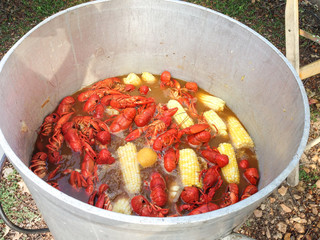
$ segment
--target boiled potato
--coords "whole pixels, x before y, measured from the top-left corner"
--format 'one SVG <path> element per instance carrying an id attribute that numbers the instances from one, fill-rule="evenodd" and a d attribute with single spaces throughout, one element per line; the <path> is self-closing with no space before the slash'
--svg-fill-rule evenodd
<path id="1" fill-rule="evenodd" d="M 143 168 L 146 168 L 151 166 L 155 164 L 157 160 L 157 155 L 155 151 L 154 151 L 150 148 L 144 148 L 140 150 L 137 155 L 138 161 Z"/>
<path id="2" fill-rule="evenodd" d="M 143 72 L 141 76 L 142 80 L 147 83 L 152 84 L 153 84 L 157 81 L 156 79 L 151 73 L 147 72 Z"/>
<path id="3" fill-rule="evenodd" d="M 142 82 L 138 75 L 137 75 L 134 73 L 130 73 L 127 77 L 123 79 L 123 82 L 126 84 L 131 84 L 137 87 L 137 86 L 141 85 Z"/>

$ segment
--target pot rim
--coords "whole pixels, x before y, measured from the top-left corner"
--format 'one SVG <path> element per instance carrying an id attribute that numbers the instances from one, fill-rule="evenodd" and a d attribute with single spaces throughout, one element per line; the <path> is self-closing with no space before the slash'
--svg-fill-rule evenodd
<path id="1" fill-rule="evenodd" d="M 75 212 L 79 217 L 82 210 L 88 214 L 98 216 L 105 219 L 110 219 L 121 222 L 136 224 L 136 223 L 150 225 L 187 224 L 201 222 L 228 215 L 228 214 L 237 212 L 253 204 L 263 200 L 269 195 L 284 181 L 297 165 L 306 145 L 308 139 L 310 124 L 310 114 L 308 101 L 304 87 L 297 73 L 291 64 L 279 50 L 266 39 L 256 32 L 242 23 L 216 11 L 194 4 L 182 1 L 170 0 L 161 0 L 178 4 L 187 5 L 200 9 L 209 13 L 213 13 L 227 19 L 243 28 L 263 41 L 285 62 L 294 76 L 298 85 L 302 98 L 304 106 L 304 127 L 303 134 L 301 138 L 299 146 L 293 158 L 285 169 L 270 183 L 252 196 L 228 207 L 199 215 L 176 217 L 156 218 L 127 215 L 109 211 L 104 210 L 90 205 L 74 198 L 56 189 L 34 174 L 18 157 L 11 148 L 5 138 L 0 128 L 0 145 L 8 158 L 13 165 L 39 188 L 52 196 L 48 201 L 52 201 L 56 198 L 66 203 L 69 207 L 64 209 L 68 211 L 72 208 L 79 210 Z M 113 0 L 97 0 L 97 1 L 85 3 L 63 10 L 45 19 L 30 30 L 11 47 L 9 51 L 5 54 L 0 63 L 0 74 L 7 60 L 18 46 L 33 32 L 53 19 L 72 11 L 93 4 L 112 1 Z M 92 221 L 100 222 L 97 219 L 91 218 Z"/>

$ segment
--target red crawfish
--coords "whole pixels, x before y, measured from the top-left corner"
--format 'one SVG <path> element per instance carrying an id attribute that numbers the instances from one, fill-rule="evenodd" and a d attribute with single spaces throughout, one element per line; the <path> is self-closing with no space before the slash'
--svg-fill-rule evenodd
<path id="1" fill-rule="evenodd" d="M 58 114 L 56 113 L 51 113 L 51 114 L 47 116 L 44 120 L 43 124 L 40 127 L 40 133 L 44 136 L 49 136 L 53 131 L 54 127 L 54 123 L 56 123 L 59 119 L 60 118 Z"/>
<path id="2" fill-rule="evenodd" d="M 110 132 L 113 133 L 117 133 L 125 130 L 129 128 L 129 127 L 132 123 L 136 114 L 136 109 L 134 108 L 125 108 L 122 113 L 116 117 L 113 121 L 110 126 Z"/>
<path id="3" fill-rule="evenodd" d="M 144 85 L 142 85 L 141 87 L 140 85 L 139 91 L 141 95 L 147 95 L 147 94 L 149 91 L 150 90 L 148 86 Z"/>
<path id="4" fill-rule="evenodd" d="M 179 212 L 186 210 L 189 211 L 193 209 L 198 205 L 196 204 L 201 204 L 200 200 L 200 196 L 198 188 L 193 186 L 188 186 L 190 187 L 185 187 L 181 193 L 180 197 L 183 201 L 185 204 L 180 205 L 179 208 Z"/>
<path id="5" fill-rule="evenodd" d="M 30 170 L 34 172 L 38 177 L 43 178 L 47 173 L 47 163 L 46 165 L 47 154 L 43 152 L 36 152 L 32 157 L 30 164 Z"/>
<path id="6" fill-rule="evenodd" d="M 77 99 L 78 99 L 79 102 L 83 102 L 88 100 L 92 95 L 96 94 L 101 98 L 102 98 L 105 96 L 106 95 L 122 95 L 123 93 L 119 92 L 121 91 L 106 89 L 108 88 L 100 88 L 102 89 L 88 90 L 79 94 Z M 102 103 L 102 99 L 101 100 Z"/>
<path id="7" fill-rule="evenodd" d="M 94 191 L 90 196 L 88 202 L 88 204 L 92 205 L 96 207 L 111 211 L 112 211 L 112 207 L 110 199 L 107 193 L 105 192 L 108 190 L 109 186 L 106 184 L 101 184 L 98 191 Z"/>
<path id="8" fill-rule="evenodd" d="M 224 193 L 224 196 L 222 200 L 222 203 L 219 204 L 221 208 L 231 205 L 237 202 L 238 202 L 239 198 L 239 190 L 238 185 L 234 183 L 229 183 L 226 190 L 226 193 Z"/>
<path id="9" fill-rule="evenodd" d="M 121 83 L 121 80 L 120 79 L 116 77 L 111 77 L 113 78 L 107 78 L 98 82 L 92 85 L 91 89 L 95 90 L 93 89 L 98 89 L 103 88 L 112 89 L 119 83 Z"/>
<path id="10" fill-rule="evenodd" d="M 56 133 L 51 137 L 49 139 L 49 144 L 45 146 L 51 151 L 59 151 L 61 148 L 64 141 L 64 138 L 61 132 L 59 130 L 58 132 L 54 132 Z"/>
<path id="11" fill-rule="evenodd" d="M 82 161 L 81 166 L 81 173 L 84 178 L 88 178 L 90 176 L 97 176 L 97 166 L 94 160 L 89 154 L 85 154 Z"/>
<path id="12" fill-rule="evenodd" d="M 211 128 L 209 124 L 196 124 L 192 126 L 191 126 L 179 131 L 178 133 L 178 137 L 179 139 L 185 134 L 190 135 L 187 137 L 187 141 L 190 145 L 195 147 L 201 145 L 202 143 L 206 143 L 210 141 L 211 137 L 211 135 L 209 131 L 205 131 Z"/>
<path id="13" fill-rule="evenodd" d="M 248 185 L 245 189 L 242 195 L 240 200 L 243 200 L 251 196 L 257 192 L 258 190 L 256 186 L 252 185 Z"/>
<path id="14" fill-rule="evenodd" d="M 205 198 L 202 200 L 207 201 L 211 201 L 215 193 L 221 186 L 223 182 L 223 181 L 218 170 L 219 170 L 219 166 L 215 165 L 206 170 L 203 170 L 200 175 L 199 178 L 201 178 L 204 174 L 203 181 L 203 189 L 205 194 L 207 190 L 209 190 L 207 195 L 203 196 Z"/>
<path id="15" fill-rule="evenodd" d="M 154 104 L 149 104 L 151 105 L 146 105 L 146 107 L 141 110 L 138 110 L 138 114 L 135 116 L 134 120 L 135 124 L 139 127 L 142 127 L 146 125 L 150 122 L 154 115 L 156 109 L 156 105 Z"/>
<path id="16" fill-rule="evenodd" d="M 212 163 L 216 164 L 221 168 L 225 166 L 229 163 L 229 159 L 227 155 L 223 154 L 220 154 L 218 150 L 215 148 L 211 148 L 208 146 L 207 148 L 201 151 L 201 155 L 207 160 Z"/>
<path id="17" fill-rule="evenodd" d="M 198 91 L 198 87 L 197 83 L 193 82 L 188 82 L 185 84 L 185 88 L 189 90 L 189 91 L 196 92 Z"/>
<path id="18" fill-rule="evenodd" d="M 244 177 L 248 180 L 249 183 L 253 185 L 257 185 L 259 178 L 259 174 L 257 169 L 255 168 L 247 168 L 244 173 Z"/>
<path id="19" fill-rule="evenodd" d="M 102 149 L 98 154 L 98 155 L 95 161 L 98 164 L 111 164 L 115 162 L 115 160 L 112 156 L 110 152 L 106 149 Z"/>
<path id="20" fill-rule="evenodd" d="M 58 151 L 48 151 L 48 162 L 52 164 L 57 164 L 61 161 L 62 157 Z"/>
<path id="21" fill-rule="evenodd" d="M 68 96 L 64 98 L 60 103 L 57 109 L 56 113 L 61 117 L 64 115 L 69 113 L 72 112 L 72 108 L 75 103 L 75 99 L 73 97 L 69 96 Z"/>
<path id="22" fill-rule="evenodd" d="M 195 215 L 204 213 L 212 211 L 219 209 L 219 206 L 211 202 L 207 202 L 209 203 L 205 203 L 200 206 L 196 208 L 187 215 Z"/>
<path id="23" fill-rule="evenodd" d="M 178 130 L 175 128 L 173 128 L 162 134 L 154 141 L 153 145 L 153 149 L 156 151 L 160 151 L 164 148 L 171 146 L 174 143 L 178 141 L 177 134 L 178 136 Z"/>
<path id="24" fill-rule="evenodd" d="M 89 98 L 85 103 L 83 107 L 83 111 L 88 112 L 93 112 L 100 101 L 100 97 L 96 94 L 94 94 L 89 97 Z"/>
<path id="25" fill-rule="evenodd" d="M 144 196 L 140 195 L 139 195 L 132 198 L 131 203 L 132 208 L 135 213 L 140 216 L 155 217 L 164 217 L 168 214 L 169 210 L 167 209 L 163 209 L 160 207 L 154 205 L 147 200 Z"/>
<path id="26" fill-rule="evenodd" d="M 151 176 L 150 187 L 151 192 L 150 196 L 152 203 L 160 207 L 162 207 L 167 203 L 168 197 L 166 191 L 166 185 L 165 181 L 162 176 L 158 172 L 154 172 Z"/>
<path id="27" fill-rule="evenodd" d="M 109 132 L 110 131 L 105 130 L 103 131 L 101 131 L 96 134 L 96 140 L 100 142 L 103 145 L 109 144 L 111 141 L 111 136 Z"/>
<path id="28" fill-rule="evenodd" d="M 164 157 L 164 168 L 169 172 L 171 172 L 176 169 L 178 162 L 179 157 L 179 153 L 178 149 L 176 152 L 173 148 L 169 148 L 165 153 L 163 159 Z"/>
<path id="29" fill-rule="evenodd" d="M 239 162 L 239 167 L 243 169 L 247 169 L 249 167 L 249 163 L 248 160 L 244 159 Z"/>

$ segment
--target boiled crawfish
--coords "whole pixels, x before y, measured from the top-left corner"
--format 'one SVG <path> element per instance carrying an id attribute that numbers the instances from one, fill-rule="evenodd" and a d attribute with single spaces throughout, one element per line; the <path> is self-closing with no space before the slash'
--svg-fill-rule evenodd
<path id="1" fill-rule="evenodd" d="M 223 182 L 219 172 L 219 167 L 215 165 L 206 170 L 207 169 L 202 170 L 199 177 L 201 178 L 204 174 L 203 181 L 203 189 L 205 194 L 208 189 L 208 194 L 201 196 L 203 197 L 202 201 L 208 202 L 212 200 L 213 197 L 216 192 L 221 186 Z"/>
<path id="2" fill-rule="evenodd" d="M 239 198 L 239 190 L 238 185 L 234 183 L 229 183 L 227 187 L 226 193 L 224 193 L 224 198 L 222 199 L 222 203 L 220 203 L 220 207 L 222 208 L 233 204 L 237 202 L 238 202 Z"/>
<path id="3" fill-rule="evenodd" d="M 110 128 L 110 132 L 113 133 L 117 133 L 125 130 L 129 128 L 129 127 L 132 123 L 136 114 L 136 109 L 134 108 L 125 108 L 122 113 L 116 117 L 114 121 L 111 123 Z"/>
<path id="4" fill-rule="evenodd" d="M 211 137 L 211 135 L 209 131 L 206 130 L 210 129 L 210 125 L 208 124 L 196 124 L 192 126 L 191 126 L 179 131 L 178 134 L 178 138 L 180 139 L 182 135 L 186 134 L 188 135 L 187 140 L 187 141 L 191 146 L 195 147 L 200 145 L 203 143 L 207 143 L 210 141 Z"/>
<path id="5" fill-rule="evenodd" d="M 225 166 L 229 163 L 229 159 L 227 155 L 221 154 L 219 152 L 216 148 L 211 148 L 208 146 L 207 148 L 201 151 L 201 155 L 207 160 L 212 163 L 216 164 L 221 168 Z"/>
<path id="6" fill-rule="evenodd" d="M 48 136 L 52 133 L 54 128 L 54 124 L 58 121 L 60 117 L 59 116 L 57 113 L 51 113 L 51 114 L 47 116 L 44 120 L 43 124 L 40 127 L 40 133 L 44 136 Z"/>
<path id="7" fill-rule="evenodd" d="M 255 168 L 247 168 L 244 173 L 244 177 L 248 180 L 250 184 L 255 185 L 257 185 L 259 178 L 259 173 L 257 169 Z"/>
<path id="8" fill-rule="evenodd" d="M 248 185 L 245 189 L 241 197 L 241 200 L 243 200 L 251 196 L 257 192 L 258 190 L 256 186 L 252 185 Z"/>
<path id="9" fill-rule="evenodd" d="M 111 211 L 112 211 L 112 207 L 110 199 L 107 193 L 105 192 L 108 190 L 109 186 L 106 184 L 101 184 L 98 191 L 94 191 L 90 196 L 88 202 L 88 204 L 92 205 L 96 207 Z"/>
<path id="10" fill-rule="evenodd" d="M 155 217 L 164 217 L 168 214 L 169 210 L 167 209 L 163 209 L 160 207 L 154 205 L 147 200 L 144 196 L 140 195 L 133 197 L 131 201 L 131 205 L 134 212 L 140 216 Z"/>
<path id="11" fill-rule="evenodd" d="M 163 207 L 167 202 L 168 198 L 166 191 L 166 184 L 163 178 L 158 172 L 154 172 L 151 176 L 150 187 L 151 192 L 150 197 L 153 204 L 159 206 L 159 207 Z"/>
<path id="12" fill-rule="evenodd" d="M 29 169 L 32 170 L 38 177 L 43 178 L 44 178 L 47 173 L 47 163 L 46 165 L 47 154 L 43 152 L 36 152 L 38 153 L 34 154 L 31 160 Z"/>
<path id="13" fill-rule="evenodd" d="M 175 128 L 173 128 L 171 129 L 157 137 L 153 144 L 153 149 L 156 151 L 160 151 L 164 148 L 171 146 L 174 143 L 178 141 L 178 136 L 177 138 L 178 132 L 179 131 Z"/>
<path id="14" fill-rule="evenodd" d="M 207 202 L 209 203 L 205 203 L 200 206 L 196 208 L 187 215 L 195 215 L 204 213 L 212 211 L 219 209 L 219 206 L 218 205 L 211 202 Z"/>
<path id="15" fill-rule="evenodd" d="M 179 151 L 177 150 L 176 152 L 173 148 L 169 148 L 165 153 L 163 158 L 164 160 L 164 168 L 169 172 L 171 172 L 176 169 L 176 167 L 178 163 L 179 155 Z"/>
<path id="16" fill-rule="evenodd" d="M 69 96 L 68 96 L 64 98 L 60 103 L 57 109 L 56 113 L 61 117 L 66 114 L 71 113 L 69 112 L 73 112 L 72 108 L 75 103 L 75 99 L 73 97 Z"/>
<path id="17" fill-rule="evenodd" d="M 139 111 L 137 115 L 135 116 L 134 120 L 135 124 L 139 127 L 142 127 L 148 124 L 151 120 L 152 119 L 156 109 L 156 105 L 155 104 L 151 104 L 148 106 L 147 104 L 146 107 L 144 109 L 140 110 Z"/>

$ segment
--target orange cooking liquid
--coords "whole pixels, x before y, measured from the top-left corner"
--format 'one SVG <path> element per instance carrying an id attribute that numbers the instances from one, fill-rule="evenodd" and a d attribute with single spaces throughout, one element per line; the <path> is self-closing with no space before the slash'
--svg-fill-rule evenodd
<path id="1" fill-rule="evenodd" d="M 116 160 L 116 162 L 110 165 L 98 165 L 98 171 L 99 181 L 96 190 L 100 184 L 105 183 L 109 185 L 108 196 L 113 204 L 120 196 L 134 197 L 127 194 L 121 172 L 120 165 L 117 159 L 116 151 L 119 146 L 124 146 L 127 142 L 123 139 L 129 134 L 129 130 L 125 130 L 124 132 L 116 135 L 111 135 L 111 144 L 108 145 L 108 149 Z M 83 202 L 87 202 L 89 197 L 84 188 L 78 189 L 74 189 L 69 183 L 70 174 L 65 175 L 61 172 L 66 169 L 81 169 L 82 155 L 73 151 L 64 143 L 61 149 L 62 161 L 58 164 L 62 165 L 56 177 L 52 180 L 56 180 L 61 191 Z M 164 178 L 168 188 L 174 181 L 183 188 L 179 176 L 178 168 L 170 173 L 166 172 L 163 166 L 163 160 L 158 158 L 157 162 L 152 167 L 146 168 L 140 168 L 142 183 L 150 181 L 151 174 L 156 171 L 160 173 Z M 153 97 L 156 103 L 166 103 L 170 100 L 169 93 L 169 89 L 164 90 L 160 88 L 160 76 L 154 75 L 158 81 L 154 84 L 142 84 L 149 86 L 150 90 L 146 97 Z M 248 159 L 250 167 L 258 168 L 258 163 L 254 149 L 246 149 L 236 153 L 238 162 L 242 159 Z M 76 111 L 72 116 L 83 115 L 89 115 L 82 110 L 85 103 L 77 101 L 77 95 L 89 89 L 89 86 L 71 95 L 76 101 L 73 107 Z M 213 203 L 219 203 L 228 185 L 224 179 L 223 183 L 214 196 Z M 214 147 L 218 147 L 219 143 L 226 142 L 231 143 L 229 138 L 216 137 L 210 140 L 210 146 Z M 239 194 L 241 195 L 244 189 L 249 183 L 244 179 L 243 174 L 244 170 L 239 168 L 241 177 L 239 187 Z M 132 142 L 137 146 L 137 152 L 144 147 L 148 147 L 143 136 Z M 141 194 L 150 200 L 150 191 L 145 183 L 141 188 Z M 164 208 L 170 209 L 169 215 L 176 213 L 175 204 L 168 202 Z M 39 134 L 36 142 L 41 143 L 45 146 L 48 142 L 49 137 L 45 137 Z M 196 105 L 199 114 L 209 109 L 199 101 Z M 227 107 L 226 107 L 220 117 L 224 118 L 226 116 L 235 114 Z M 48 163 L 48 174 L 55 169 L 57 165 Z M 137 87 L 130 95 L 140 95 Z M 191 147 L 186 144 L 181 143 L 179 148 Z M 105 120 L 110 117 L 105 113 L 101 120 Z M 186 85 L 184 81 L 178 80 L 182 86 Z M 34 153 L 39 151 L 36 143 Z M 203 89 L 199 88 L 199 92 L 207 93 Z M 121 79 L 127 76 L 120 76 L 117 78 Z M 133 130 L 137 127 L 133 124 Z M 197 119 L 193 119 L 196 124 Z M 182 202 L 178 201 L 178 205 Z M 44 179 L 46 181 L 47 175 Z"/>

